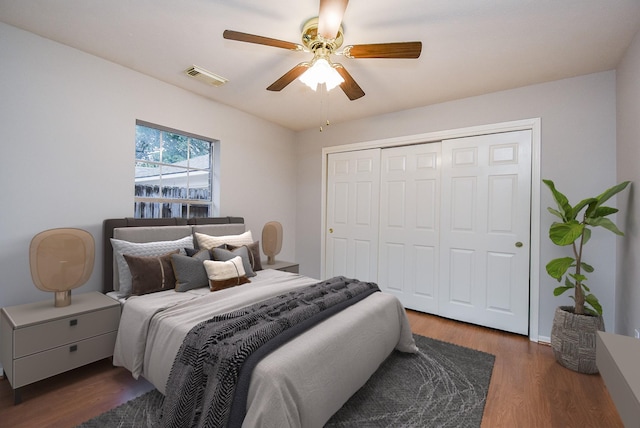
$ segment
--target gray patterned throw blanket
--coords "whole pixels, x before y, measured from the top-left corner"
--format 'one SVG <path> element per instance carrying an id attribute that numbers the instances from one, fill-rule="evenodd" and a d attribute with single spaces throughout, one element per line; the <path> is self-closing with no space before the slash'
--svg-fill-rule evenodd
<path id="1" fill-rule="evenodd" d="M 331 279 L 281 295 L 230 313 L 216 316 L 195 326 L 187 335 L 175 359 L 167 384 L 160 424 L 165 427 L 239 427 L 244 419 L 251 372 L 260 359 L 279 346 L 325 319 L 379 290 L 376 284 L 340 277 Z"/>

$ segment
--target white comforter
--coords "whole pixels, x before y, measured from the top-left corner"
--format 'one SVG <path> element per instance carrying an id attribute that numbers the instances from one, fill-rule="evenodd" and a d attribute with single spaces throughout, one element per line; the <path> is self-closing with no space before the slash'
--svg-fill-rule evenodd
<path id="1" fill-rule="evenodd" d="M 250 385 L 244 427 L 321 427 L 368 379 L 394 348 L 404 352 L 415 352 L 416 348 L 404 309 L 395 297 L 380 292 L 370 296 L 312 328 L 265 357 L 255 368 Z M 205 288 L 183 293 L 169 291 L 129 298 L 123 308 L 114 355 L 114 365 L 126 367 L 136 378 L 142 375 L 164 394 L 167 380 L 175 357 L 186 334 L 194 325 L 211 317 L 258 302 L 290 290 L 315 283 L 317 280 L 294 274 L 273 270 L 262 270 L 248 284 L 212 293 Z"/>

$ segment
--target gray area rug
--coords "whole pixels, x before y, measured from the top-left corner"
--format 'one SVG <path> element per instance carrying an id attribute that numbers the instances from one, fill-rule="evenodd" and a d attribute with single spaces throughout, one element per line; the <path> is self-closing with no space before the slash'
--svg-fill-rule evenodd
<path id="1" fill-rule="evenodd" d="M 417 354 L 405 354 L 395 351 L 361 389 L 331 418 L 325 427 L 480 427 L 495 357 L 489 354 L 417 335 L 413 335 L 421 352 Z M 153 390 L 80 425 L 81 428 L 96 428 L 115 427 L 128 428 L 153 427 L 158 419 L 162 404 L 163 397 L 157 390 Z"/>

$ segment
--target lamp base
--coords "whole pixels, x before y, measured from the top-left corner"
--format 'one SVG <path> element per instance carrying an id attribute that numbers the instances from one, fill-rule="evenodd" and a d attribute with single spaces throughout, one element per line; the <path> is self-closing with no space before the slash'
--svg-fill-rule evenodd
<path id="1" fill-rule="evenodd" d="M 69 306 L 71 303 L 71 290 L 66 290 L 68 291 L 56 291 L 54 297 L 54 306 L 57 307 L 62 307 Z"/>
<path id="2" fill-rule="evenodd" d="M 275 256 L 267 256 L 267 263 L 268 265 L 272 265 L 275 264 Z"/>

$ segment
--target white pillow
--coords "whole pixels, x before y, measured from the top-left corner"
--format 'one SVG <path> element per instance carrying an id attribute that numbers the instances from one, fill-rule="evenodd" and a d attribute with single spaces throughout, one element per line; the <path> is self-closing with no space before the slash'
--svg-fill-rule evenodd
<path id="1" fill-rule="evenodd" d="M 248 245 L 254 242 L 252 237 L 251 230 L 238 235 L 216 236 L 208 235 L 197 232 L 194 232 L 199 248 L 210 250 L 225 244 L 236 246 Z"/>
<path id="2" fill-rule="evenodd" d="M 212 291 L 216 291 L 250 282 L 245 273 L 241 256 L 237 256 L 227 261 L 221 261 L 205 260 L 203 263 L 209 279 L 210 289 Z"/>
<path id="3" fill-rule="evenodd" d="M 119 282 L 119 287 L 118 291 L 119 297 L 128 297 L 132 291 L 132 276 L 128 264 L 123 255 L 125 254 L 138 257 L 157 256 L 165 254 L 174 250 L 180 250 L 180 254 L 185 254 L 184 248 L 194 248 L 192 236 L 187 236 L 181 239 L 173 241 L 161 241 L 142 243 L 137 243 L 110 238 L 114 253 L 114 258 L 116 262 Z"/>

